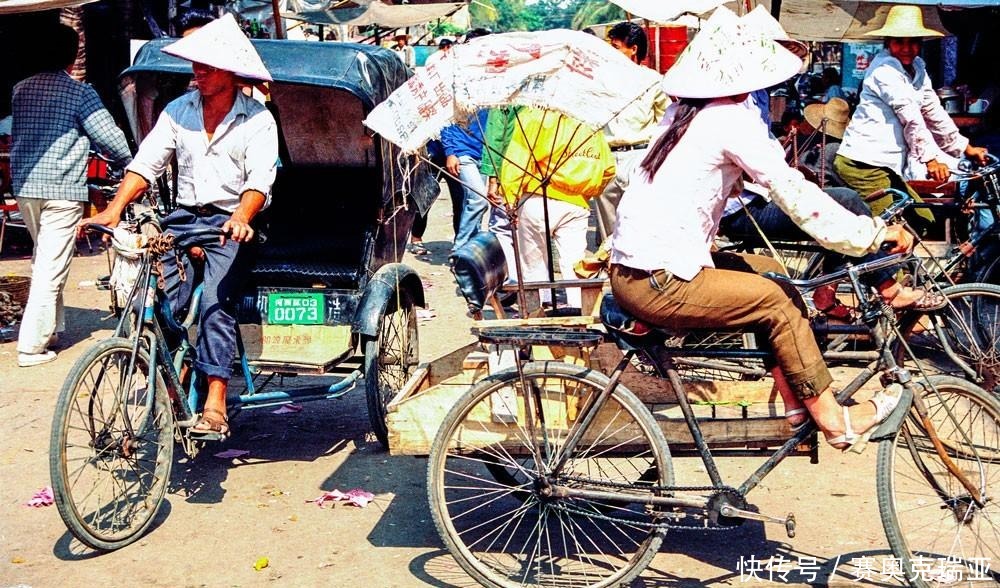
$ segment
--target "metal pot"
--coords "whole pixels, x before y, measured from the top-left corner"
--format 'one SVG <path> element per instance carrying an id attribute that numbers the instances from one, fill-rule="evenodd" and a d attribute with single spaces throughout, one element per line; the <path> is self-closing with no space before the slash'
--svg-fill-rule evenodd
<path id="1" fill-rule="evenodd" d="M 959 92 L 947 87 L 943 87 L 937 90 L 937 94 L 945 111 L 950 114 L 961 114 L 964 110 L 964 97 Z"/>

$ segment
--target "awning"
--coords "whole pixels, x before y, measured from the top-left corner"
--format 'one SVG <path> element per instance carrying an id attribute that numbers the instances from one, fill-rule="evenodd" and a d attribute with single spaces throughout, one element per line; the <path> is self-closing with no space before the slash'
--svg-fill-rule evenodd
<path id="1" fill-rule="evenodd" d="M 98 0 L 0 0 L 0 15 L 7 14 L 42 11 L 77 6 L 97 1 Z"/>
<path id="2" fill-rule="evenodd" d="M 611 0 L 612 3 L 620 7 L 634 17 L 640 17 L 658 23 L 668 23 L 685 14 L 702 14 L 712 10 L 726 1 L 724 0 Z"/>
<path id="3" fill-rule="evenodd" d="M 304 3 L 301 11 L 296 9 L 297 2 L 293 0 L 289 2 L 287 11 L 282 13 L 283 17 L 307 21 L 316 24 L 331 24 L 361 26 L 366 25 L 378 25 L 384 28 L 399 28 L 417 25 L 447 17 L 467 5 L 463 2 L 451 3 L 388 5 L 378 0 L 374 0 L 366 6 L 355 7 L 351 8 L 310 10 L 311 6 Z M 341 4 L 337 2 L 330 2 L 328 6 Z"/>

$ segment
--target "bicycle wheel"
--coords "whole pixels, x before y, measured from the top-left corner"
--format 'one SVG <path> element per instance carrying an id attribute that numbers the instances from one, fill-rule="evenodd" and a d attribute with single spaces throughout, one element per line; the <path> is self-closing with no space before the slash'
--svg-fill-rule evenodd
<path id="1" fill-rule="evenodd" d="M 401 291 L 396 299 L 392 300 L 380 320 L 378 336 L 364 339 L 364 372 L 368 413 L 372 430 L 383 448 L 388 449 L 388 429 L 385 421 L 387 405 L 403 386 L 412 374 L 417 363 L 419 355 L 416 311 L 413 303 L 406 291 Z"/>
<path id="2" fill-rule="evenodd" d="M 85 545 L 100 550 L 118 549 L 138 539 L 151 523 L 164 497 L 171 469 L 173 446 L 173 415 L 163 378 L 158 375 L 154 394 L 150 388 L 148 352 L 140 348 L 133 359 L 133 341 L 113 337 L 93 347 L 76 362 L 65 382 L 56 405 L 50 443 L 50 472 L 57 509 L 70 532 Z"/>
<path id="3" fill-rule="evenodd" d="M 985 284 L 963 284 L 942 289 L 950 304 L 941 310 L 909 316 L 902 321 L 902 335 L 925 372 L 946 374 L 964 378 L 995 394 L 1000 394 L 1000 286 Z M 905 351 L 901 348 L 896 356 L 905 361 Z"/>
<path id="4" fill-rule="evenodd" d="M 950 457 L 982 495 L 985 506 L 977 506 L 966 489 L 947 469 L 935 450 L 924 426 L 912 411 L 897 435 L 880 442 L 878 454 L 877 489 L 880 513 L 889 544 L 914 587 L 960 584 L 979 574 L 982 581 L 1000 582 L 1000 572 L 986 566 L 1000 557 L 1000 503 L 996 498 L 1000 480 L 1000 404 L 983 390 L 963 380 L 947 376 L 932 376 L 925 381 L 918 381 L 933 427 Z"/>
<path id="5" fill-rule="evenodd" d="M 524 384 L 512 368 L 484 379 L 467 391 L 444 418 L 431 448 L 428 467 L 428 496 L 435 525 L 444 543 L 464 570 L 484 586 L 617 586 L 631 581 L 647 566 L 661 544 L 666 529 L 655 527 L 662 514 L 642 503 L 651 496 L 664 492 L 655 487 L 673 485 L 673 470 L 666 441 L 648 409 L 626 388 L 618 385 L 574 449 L 564 447 L 569 428 L 609 382 L 604 374 L 561 362 L 537 362 L 524 365 Z M 558 497 L 550 493 L 551 485 L 581 489 L 611 491 L 627 497 L 621 501 Z M 527 394 L 542 408 L 533 412 L 534 427 L 526 425 Z M 559 473 L 551 470 L 565 454 L 567 464 Z"/>

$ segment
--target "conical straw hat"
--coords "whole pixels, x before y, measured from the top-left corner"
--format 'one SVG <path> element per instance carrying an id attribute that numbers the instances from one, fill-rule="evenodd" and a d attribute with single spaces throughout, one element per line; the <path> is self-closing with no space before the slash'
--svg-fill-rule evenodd
<path id="1" fill-rule="evenodd" d="M 272 82 L 272 78 L 250 41 L 240 28 L 232 14 L 228 14 L 199 28 L 185 37 L 163 48 L 163 52 L 191 61 L 200 63 L 231 72 L 244 77 Z"/>
<path id="2" fill-rule="evenodd" d="M 828 135 L 838 138 L 842 138 L 850 119 L 850 106 L 845 100 L 838 98 L 831 98 L 826 104 L 818 103 L 807 105 L 803 111 L 804 118 L 814 129 L 822 130 Z M 825 127 L 822 126 L 825 120 Z"/>
<path id="3" fill-rule="evenodd" d="M 686 98 L 713 98 L 740 94 L 772 86 L 786 80 L 799 71 L 802 66 L 802 60 L 772 39 L 765 37 L 743 25 L 738 17 L 730 10 L 719 7 L 664 76 L 662 84 L 664 92 L 671 96 Z"/>
<path id="4" fill-rule="evenodd" d="M 751 31 L 756 31 L 762 36 L 776 41 L 800 58 L 804 58 L 808 53 L 808 48 L 805 43 L 791 38 L 776 19 L 772 16 L 762 4 L 758 4 L 755 8 L 740 18 L 741 23 Z"/>
<path id="5" fill-rule="evenodd" d="M 919 6 L 911 5 L 895 5 L 890 8 L 885 22 L 881 28 L 868 32 L 865 36 L 899 38 L 919 38 L 942 37 L 945 33 L 924 27 L 922 10 Z"/>

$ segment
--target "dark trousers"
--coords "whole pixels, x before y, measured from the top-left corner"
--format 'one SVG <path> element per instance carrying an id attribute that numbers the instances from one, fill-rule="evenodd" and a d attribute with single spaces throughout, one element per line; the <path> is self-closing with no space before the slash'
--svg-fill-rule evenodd
<path id="1" fill-rule="evenodd" d="M 249 271 L 253 247 L 227 239 L 223 246 L 216 239 L 202 246 L 205 253 L 205 261 L 196 268 L 188 255 L 181 255 L 180 259 L 185 268 L 186 280 L 180 280 L 176 256 L 170 253 L 163 256 L 162 263 L 165 292 L 175 315 L 179 317 L 188 309 L 195 287 L 200 283 L 203 287 L 197 333 L 195 368 L 206 375 L 229 379 L 236 354 L 236 328 L 235 309 L 241 287 Z M 214 227 L 220 228 L 232 215 L 223 212 L 201 215 L 179 207 L 162 221 L 163 231 L 176 234 L 197 228 Z"/>
<path id="2" fill-rule="evenodd" d="M 762 198 L 758 198 L 746 205 L 746 211 L 739 210 L 723 218 L 720 224 L 720 232 L 732 240 L 739 240 L 756 247 L 763 247 L 765 244 L 753 222 L 747 215 L 748 211 L 760 229 L 770 239 L 781 241 L 813 241 L 812 237 L 806 233 L 773 202 L 769 202 Z M 828 188 L 824 191 L 847 210 L 857 215 L 872 216 L 871 211 L 861 196 L 854 190 L 847 188 Z M 860 263 L 881 259 L 887 256 L 885 252 L 878 251 L 858 258 L 852 258 L 834 253 L 827 254 L 824 263 L 824 271 L 829 272 L 841 267 L 849 261 Z M 862 276 L 862 282 L 870 286 L 875 286 L 893 278 L 895 270 L 888 268 L 867 273 Z"/>

